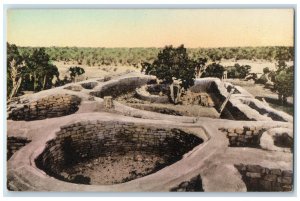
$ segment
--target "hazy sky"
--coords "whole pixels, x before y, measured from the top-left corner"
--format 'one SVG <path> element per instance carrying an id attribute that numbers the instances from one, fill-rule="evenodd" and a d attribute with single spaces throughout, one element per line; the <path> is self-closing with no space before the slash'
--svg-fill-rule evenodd
<path id="1" fill-rule="evenodd" d="M 23 46 L 69 46 L 92 47 L 162 47 L 166 45 L 176 45 L 183 44 L 187 47 L 211 47 L 246 46 L 261 46 L 274 45 L 293 46 L 293 9 L 236 9 L 232 10 L 216 9 L 104 9 L 26 9 L 9 9 L 7 16 L 7 36 L 8 42 Z"/>

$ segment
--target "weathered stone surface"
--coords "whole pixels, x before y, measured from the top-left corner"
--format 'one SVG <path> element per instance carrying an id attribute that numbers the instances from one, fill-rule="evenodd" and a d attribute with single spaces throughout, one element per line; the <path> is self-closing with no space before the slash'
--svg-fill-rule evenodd
<path id="1" fill-rule="evenodd" d="M 261 178 L 261 173 L 253 172 L 247 172 L 246 175 L 247 177 L 256 178 Z"/>
<path id="2" fill-rule="evenodd" d="M 263 168 L 261 166 L 257 165 L 247 165 L 247 171 L 252 172 L 260 173 L 261 172 Z"/>
<path id="3" fill-rule="evenodd" d="M 290 191 L 292 188 L 292 177 L 285 177 L 282 175 L 287 174 L 291 174 L 291 170 L 272 169 L 264 167 L 262 167 L 258 165 L 251 165 L 237 164 L 239 165 L 235 165 L 235 166 L 243 176 L 243 179 L 246 184 L 249 191 Z"/>
<path id="4" fill-rule="evenodd" d="M 292 177 L 293 176 L 293 172 L 290 170 L 284 170 L 283 172 L 282 170 L 282 175 L 285 177 Z"/>
<path id="5" fill-rule="evenodd" d="M 112 97 L 110 96 L 105 96 L 104 99 L 104 107 L 107 109 L 109 109 L 113 108 L 113 104 Z"/>
<path id="6" fill-rule="evenodd" d="M 31 102 L 27 104 L 24 104 L 23 107 L 22 107 L 12 110 L 11 117 L 14 120 L 37 120 L 62 116 L 74 113 L 78 110 L 78 105 L 80 104 L 81 100 L 81 99 L 76 96 L 66 94 L 64 95 L 48 96 L 37 101 Z"/>
<path id="7" fill-rule="evenodd" d="M 265 176 L 264 179 L 264 180 L 271 181 L 277 181 L 277 175 L 269 174 Z"/>

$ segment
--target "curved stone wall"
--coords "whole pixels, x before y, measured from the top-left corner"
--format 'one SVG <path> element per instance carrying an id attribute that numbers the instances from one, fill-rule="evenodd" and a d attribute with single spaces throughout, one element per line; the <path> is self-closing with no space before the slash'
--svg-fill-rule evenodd
<path id="1" fill-rule="evenodd" d="M 68 115 L 76 112 L 81 101 L 82 100 L 78 97 L 73 95 L 63 94 L 65 95 L 56 95 L 48 96 L 44 98 L 42 98 L 36 101 L 32 101 L 26 104 L 22 105 L 22 107 L 17 108 L 13 110 L 12 110 L 10 118 L 13 120 L 23 120 L 27 121 L 34 120 L 40 120 L 42 119 L 58 117 Z"/>
<path id="2" fill-rule="evenodd" d="M 154 87 L 150 85 L 143 85 L 143 86 L 135 90 L 136 94 L 141 100 L 148 101 L 152 103 L 169 103 L 169 97 L 166 95 L 162 95 L 162 96 L 154 94 L 154 95 L 149 92 L 149 90 L 150 88 L 154 90 Z"/>
<path id="3" fill-rule="evenodd" d="M 61 173 L 64 169 L 90 159 L 102 157 L 108 157 L 123 156 L 127 154 L 140 155 L 155 155 L 161 158 L 165 162 L 159 167 L 162 168 L 166 165 L 169 165 L 181 159 L 184 154 L 203 142 L 203 140 L 192 134 L 187 133 L 183 130 L 175 128 L 158 128 L 147 125 L 133 124 L 135 123 L 110 122 L 88 121 L 71 124 L 61 127 L 61 129 L 57 134 L 56 138 L 48 142 L 43 152 L 36 160 L 37 166 L 49 174 L 63 180 Z"/>
<path id="4" fill-rule="evenodd" d="M 91 95 L 96 96 L 102 98 L 105 96 L 111 96 L 115 98 L 116 97 L 122 94 L 133 91 L 137 88 L 143 85 L 148 83 L 150 81 L 155 79 L 151 77 L 128 77 L 126 78 L 120 78 L 122 79 L 107 81 L 110 82 L 106 84 L 101 87 L 102 88 L 97 89 L 95 88 L 93 92 L 90 93 Z"/>

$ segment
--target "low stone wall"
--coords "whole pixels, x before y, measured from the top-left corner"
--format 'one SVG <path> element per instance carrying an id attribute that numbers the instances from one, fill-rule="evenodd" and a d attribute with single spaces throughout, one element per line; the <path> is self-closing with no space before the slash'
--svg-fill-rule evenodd
<path id="1" fill-rule="evenodd" d="M 214 78 L 210 77 L 211 78 L 206 78 L 196 79 L 194 84 L 195 85 L 190 88 L 191 91 L 196 93 L 207 92 L 210 88 L 212 83 L 213 83 L 219 80 L 218 78 Z"/>
<path id="2" fill-rule="evenodd" d="M 162 95 L 162 96 L 154 94 L 151 94 L 148 90 L 148 88 L 151 86 L 145 85 L 135 90 L 136 94 L 141 100 L 148 101 L 152 103 L 169 103 L 169 97 L 166 95 Z"/>
<path id="3" fill-rule="evenodd" d="M 266 129 L 259 127 L 251 126 L 253 127 L 243 126 L 245 127 L 230 128 L 226 129 L 222 128 L 220 130 L 226 133 L 227 138 L 229 139 L 229 145 L 232 146 L 242 147 L 246 146 L 253 147 L 258 147 L 260 144 L 260 138 L 262 135 L 266 130 Z"/>
<path id="4" fill-rule="evenodd" d="M 17 108 L 13 110 L 12 110 L 10 118 L 13 120 L 24 120 L 28 121 L 33 120 L 38 120 L 42 119 L 58 117 L 68 115 L 74 113 L 78 110 L 78 106 L 82 100 L 78 97 L 73 95 L 64 94 L 66 95 L 58 95 L 48 96 L 44 98 L 22 105 L 22 107 Z"/>
<path id="5" fill-rule="evenodd" d="M 247 191 L 261 191 L 265 192 L 274 191 L 292 191 L 293 187 L 293 174 L 292 170 L 287 170 L 275 169 L 263 167 L 259 165 L 252 165 L 238 164 L 240 165 L 235 165 L 235 166 L 241 174 L 242 178 L 245 183 L 247 187 Z"/>
<path id="6" fill-rule="evenodd" d="M 63 88 L 65 89 L 73 91 L 81 91 L 83 89 L 82 86 L 78 85 L 70 85 L 66 87 Z"/>
<path id="7" fill-rule="evenodd" d="M 27 139 L 28 138 L 22 137 L 8 137 L 7 140 L 7 160 L 9 160 L 14 153 L 26 145 L 30 142 L 32 141 Z"/>
<path id="8" fill-rule="evenodd" d="M 108 157 L 124 155 L 130 153 L 134 155 L 155 154 L 163 158 L 166 164 L 170 164 L 181 159 L 182 155 L 186 153 L 204 141 L 192 134 L 187 133 L 179 129 L 161 128 L 157 128 L 146 125 L 142 125 L 130 123 L 116 122 L 109 122 L 89 121 L 71 124 L 61 127 L 61 130 L 55 134 L 57 134 L 56 138 L 48 142 L 42 154 L 37 158 L 36 163 L 38 167 L 46 171 L 48 174 L 56 176 L 65 168 L 86 160 L 99 157 Z"/>
<path id="9" fill-rule="evenodd" d="M 129 77 L 127 78 L 122 78 L 118 80 L 110 80 L 107 84 L 102 86 L 100 89 L 94 89 L 96 90 L 90 93 L 90 94 L 94 96 L 96 96 L 102 98 L 105 96 L 111 96 L 114 98 L 122 94 L 124 94 L 133 91 L 137 88 L 145 84 L 154 79 L 155 78 L 147 77 Z"/>

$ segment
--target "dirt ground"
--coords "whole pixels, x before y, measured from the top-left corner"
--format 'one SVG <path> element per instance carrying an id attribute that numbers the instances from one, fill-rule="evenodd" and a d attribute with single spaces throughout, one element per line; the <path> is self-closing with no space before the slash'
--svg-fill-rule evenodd
<path id="1" fill-rule="evenodd" d="M 149 154 L 137 155 L 130 155 L 128 154 L 124 156 L 106 157 L 101 157 L 84 162 L 64 170 L 65 171 L 60 174 L 68 180 L 72 181 L 77 175 L 77 178 L 83 176 L 87 179 L 91 179 L 89 184 L 96 185 L 105 185 L 121 183 L 142 177 L 160 169 L 160 164 L 163 164 L 163 159 L 154 155 Z"/>
<path id="2" fill-rule="evenodd" d="M 276 61 L 258 60 L 255 61 L 251 60 L 240 60 L 236 61 L 232 59 L 230 60 L 222 60 L 220 63 L 221 65 L 226 66 L 232 66 L 236 63 L 240 64 L 241 65 L 250 65 L 251 67 L 251 73 L 263 73 L 263 68 L 267 67 L 271 70 L 276 70 Z M 289 66 L 293 65 L 293 63 L 294 62 L 290 61 L 285 63 Z"/>
<path id="3" fill-rule="evenodd" d="M 89 79 L 91 78 L 102 77 L 108 75 L 110 75 L 122 73 L 128 71 L 140 71 L 140 69 L 138 69 L 132 66 L 92 66 L 73 64 L 72 62 L 68 63 L 66 63 L 61 61 L 57 62 L 58 61 L 52 63 L 57 66 L 58 69 L 60 74 L 60 78 L 63 79 L 65 75 L 69 74 L 67 72 L 70 66 L 71 67 L 77 66 L 82 68 L 86 71 L 85 72 L 84 76 Z"/>
<path id="4" fill-rule="evenodd" d="M 60 78 L 62 79 L 66 74 L 69 67 L 74 66 L 78 66 L 84 68 L 85 72 L 85 76 L 89 78 L 100 77 L 107 75 L 115 74 L 125 72 L 128 70 L 136 71 L 140 71 L 140 69 L 132 66 L 122 66 L 120 65 L 116 66 L 110 65 L 112 66 L 95 66 L 79 65 L 75 62 L 69 61 L 71 62 L 55 61 L 52 63 L 57 66 L 60 73 Z M 250 65 L 251 67 L 251 73 L 263 73 L 263 68 L 267 67 L 271 70 L 275 70 L 276 68 L 276 61 L 256 60 L 257 61 L 249 60 L 240 60 L 236 61 L 232 59 L 227 60 L 223 59 L 224 60 L 221 60 L 220 64 L 224 66 L 232 66 L 236 63 L 240 64 L 241 65 Z M 293 65 L 292 61 L 288 62 L 287 61 L 287 65 Z"/>

